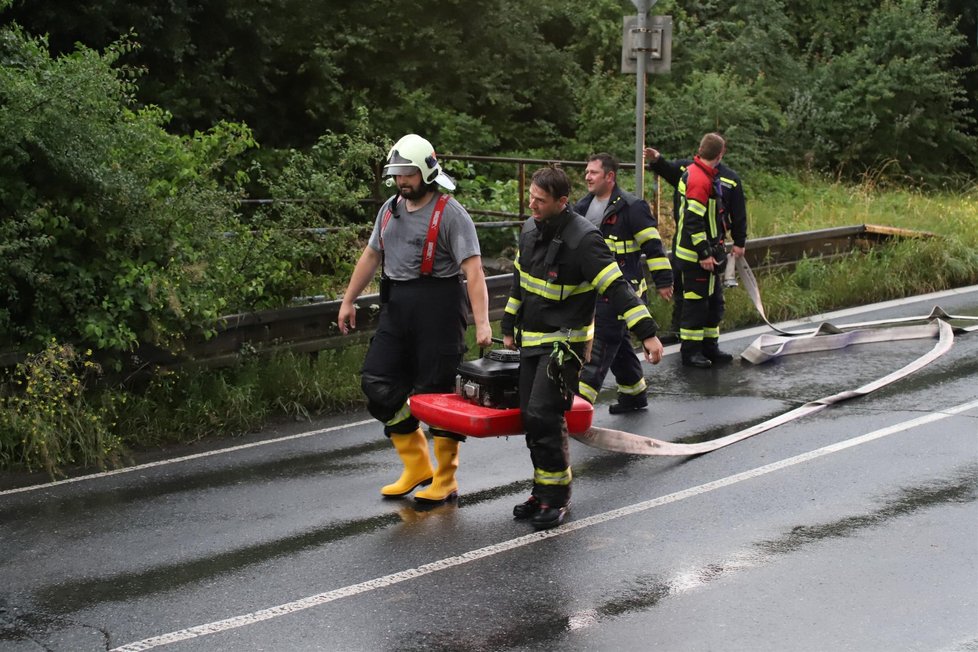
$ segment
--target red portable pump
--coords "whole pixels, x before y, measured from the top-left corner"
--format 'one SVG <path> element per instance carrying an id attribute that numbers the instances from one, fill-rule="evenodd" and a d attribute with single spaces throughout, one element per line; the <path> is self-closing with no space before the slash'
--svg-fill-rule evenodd
<path id="1" fill-rule="evenodd" d="M 478 359 L 464 362 L 458 367 L 455 393 L 413 395 L 410 399 L 410 408 L 413 416 L 430 426 L 473 437 L 490 437 L 520 434 L 524 432 L 519 406 L 519 352 L 505 349 L 497 349 Z M 582 434 L 590 428 L 593 415 L 593 406 L 581 397 L 575 396 L 570 410 L 565 413 L 569 434 Z"/>

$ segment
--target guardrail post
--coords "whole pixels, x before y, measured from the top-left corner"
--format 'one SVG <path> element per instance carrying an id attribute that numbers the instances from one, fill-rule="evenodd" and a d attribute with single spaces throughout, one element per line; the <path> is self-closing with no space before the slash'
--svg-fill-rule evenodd
<path id="1" fill-rule="evenodd" d="M 525 163 L 521 161 L 518 164 L 518 173 L 519 213 L 521 220 L 525 214 L 524 210 L 525 192 Z"/>

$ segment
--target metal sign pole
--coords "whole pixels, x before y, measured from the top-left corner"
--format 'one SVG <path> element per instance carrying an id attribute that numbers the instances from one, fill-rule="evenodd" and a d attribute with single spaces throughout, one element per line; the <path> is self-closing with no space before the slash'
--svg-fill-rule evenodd
<path id="1" fill-rule="evenodd" d="M 640 198 L 644 198 L 644 159 L 643 155 L 645 140 L 645 112 L 647 60 L 645 51 L 640 51 L 637 57 L 636 92 L 635 165 L 635 193 Z M 647 18 L 650 0 L 632 0 L 638 11 L 637 33 L 640 37 L 641 50 L 648 48 Z"/>

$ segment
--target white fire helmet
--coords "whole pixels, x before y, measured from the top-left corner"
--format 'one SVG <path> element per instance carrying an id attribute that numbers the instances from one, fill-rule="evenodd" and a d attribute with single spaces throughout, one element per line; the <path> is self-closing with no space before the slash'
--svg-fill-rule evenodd
<path id="1" fill-rule="evenodd" d="M 387 162 L 383 170 L 383 176 L 390 176 L 410 174 L 420 170 L 424 183 L 428 184 L 434 182 L 450 191 L 456 188 L 454 180 L 443 172 L 437 160 L 434 149 L 429 141 L 416 134 L 409 134 L 402 137 L 391 149 L 388 154 Z"/>

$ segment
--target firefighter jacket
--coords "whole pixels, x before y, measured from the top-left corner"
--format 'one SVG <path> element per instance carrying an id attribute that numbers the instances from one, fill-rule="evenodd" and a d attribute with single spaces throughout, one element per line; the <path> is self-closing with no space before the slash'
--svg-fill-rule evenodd
<path id="1" fill-rule="evenodd" d="M 674 240 L 674 254 L 678 260 L 690 263 L 696 263 L 713 255 L 713 247 L 723 242 L 725 231 L 718 205 L 722 201 L 718 187 L 718 170 L 704 162 L 697 156 L 681 178 L 677 187 L 680 193 L 679 218 L 677 224 L 677 236 Z"/>
<path id="2" fill-rule="evenodd" d="M 631 288 L 596 227 L 585 218 L 568 208 L 558 215 L 541 222 L 531 218 L 525 222 L 520 236 L 512 286 L 501 324 L 502 334 L 516 337 L 523 356 L 549 354 L 557 341 L 583 345 L 593 339 L 595 306 L 598 293 L 604 294 L 632 332 L 641 339 L 654 336 L 658 327 L 645 304 Z"/>
<path id="3" fill-rule="evenodd" d="M 657 288 L 671 287 L 673 282 L 671 266 L 666 256 L 658 230 L 658 224 L 649 207 L 648 203 L 623 190 L 616 183 L 606 206 L 600 229 L 605 241 L 615 258 L 625 277 L 639 296 L 644 297 L 647 289 L 641 255 L 645 254 L 647 267 Z M 586 214 L 595 195 L 590 193 L 575 204 L 574 210 L 582 215 Z"/>
<path id="4" fill-rule="evenodd" d="M 721 162 L 717 167 L 720 187 L 722 218 L 735 246 L 745 247 L 747 238 L 747 216 L 745 196 L 742 183 L 736 172 Z M 673 202 L 673 217 L 677 225 L 679 220 L 679 208 L 681 201 L 679 187 L 679 182 L 693 160 L 686 159 L 667 162 L 663 156 L 656 161 L 649 164 L 650 169 L 675 187 Z"/>

